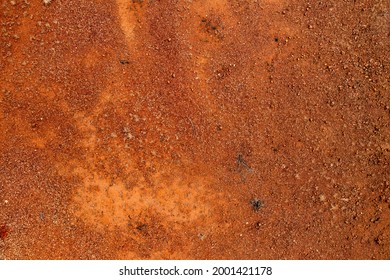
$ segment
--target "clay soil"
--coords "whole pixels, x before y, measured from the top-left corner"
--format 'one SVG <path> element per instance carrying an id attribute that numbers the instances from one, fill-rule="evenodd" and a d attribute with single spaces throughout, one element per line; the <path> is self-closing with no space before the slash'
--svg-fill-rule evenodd
<path id="1" fill-rule="evenodd" d="M 0 0 L 0 259 L 390 259 L 390 171 L 389 2 L 378 0 L 250 0 L 115 0 L 51 0 Z"/>

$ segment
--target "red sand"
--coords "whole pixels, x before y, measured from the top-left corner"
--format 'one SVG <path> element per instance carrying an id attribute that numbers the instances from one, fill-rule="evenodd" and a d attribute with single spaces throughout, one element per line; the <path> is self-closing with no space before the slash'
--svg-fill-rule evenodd
<path id="1" fill-rule="evenodd" d="M 389 114 L 389 4 L 384 1 L 342 1 L 260 0 L 170 1 L 166 0 L 68 1 L 53 0 L 46 6 L 40 0 L 0 2 L 0 259 L 390 259 Z"/>

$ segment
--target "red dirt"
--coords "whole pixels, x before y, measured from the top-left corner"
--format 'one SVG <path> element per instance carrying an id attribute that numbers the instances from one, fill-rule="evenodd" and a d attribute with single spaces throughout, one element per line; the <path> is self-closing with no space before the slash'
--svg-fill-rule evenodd
<path id="1" fill-rule="evenodd" d="M 1 228 L 0 259 L 390 259 L 390 213 L 389 158 L 390 154 L 389 45 L 389 4 L 385 1 L 217 0 L 170 1 L 166 0 L 68 1 L 53 0 L 47 5 L 37 0 L 1 1 L 0 11 L 1 33 L 0 46 L 0 221 Z"/>

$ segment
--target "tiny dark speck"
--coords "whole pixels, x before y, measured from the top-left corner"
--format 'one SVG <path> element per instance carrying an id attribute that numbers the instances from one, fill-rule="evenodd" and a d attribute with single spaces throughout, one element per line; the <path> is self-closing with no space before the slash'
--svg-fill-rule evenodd
<path id="1" fill-rule="evenodd" d="M 129 61 L 125 60 L 120 60 L 120 62 L 122 65 L 129 64 Z"/>

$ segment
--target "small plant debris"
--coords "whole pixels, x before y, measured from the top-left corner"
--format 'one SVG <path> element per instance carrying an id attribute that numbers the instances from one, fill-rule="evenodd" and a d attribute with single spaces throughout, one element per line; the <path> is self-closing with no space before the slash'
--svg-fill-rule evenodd
<path id="1" fill-rule="evenodd" d="M 136 229 L 141 232 L 145 232 L 147 229 L 147 225 L 145 224 L 141 224 L 137 226 Z"/>
<path id="2" fill-rule="evenodd" d="M 254 211 L 257 212 L 263 207 L 263 202 L 260 200 L 256 198 L 254 198 L 250 201 L 250 205 L 251 204 Z"/>
<path id="3" fill-rule="evenodd" d="M 207 18 L 202 18 L 201 23 L 201 29 L 208 34 L 212 36 L 214 36 L 219 39 L 223 39 L 224 35 L 223 37 L 222 29 L 223 29 L 221 20 L 218 18 L 211 19 Z"/>
<path id="4" fill-rule="evenodd" d="M 242 154 L 238 154 L 238 155 L 236 159 L 237 165 L 238 167 L 242 167 L 242 166 L 249 170 L 250 171 L 252 171 L 253 170 L 244 159 Z"/>
<path id="5" fill-rule="evenodd" d="M 239 173 L 243 182 L 244 180 L 245 182 L 247 173 L 251 173 L 254 171 L 252 167 L 248 164 L 241 153 L 239 154 L 238 154 L 236 158 L 237 170 Z"/>
<path id="6" fill-rule="evenodd" d="M 204 240 L 206 236 L 204 235 L 206 234 L 200 233 L 199 232 L 198 237 L 200 240 Z"/>

